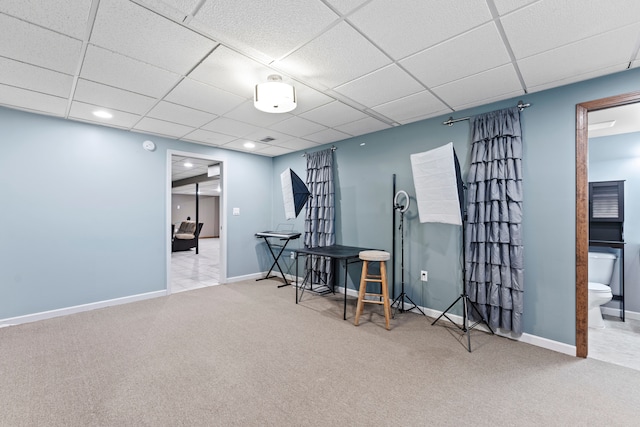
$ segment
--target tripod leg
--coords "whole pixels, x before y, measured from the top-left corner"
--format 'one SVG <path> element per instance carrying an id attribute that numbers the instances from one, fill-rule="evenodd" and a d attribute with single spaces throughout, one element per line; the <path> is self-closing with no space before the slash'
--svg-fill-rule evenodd
<path id="1" fill-rule="evenodd" d="M 468 326 L 468 314 L 467 310 L 468 308 L 466 295 L 463 299 L 463 331 L 465 332 L 467 339 L 467 348 L 468 352 L 472 352 L 471 351 L 470 330 Z"/>
<path id="2" fill-rule="evenodd" d="M 463 295 L 460 295 L 448 308 L 441 313 L 441 315 L 436 318 L 432 323 L 432 325 L 433 325 L 444 316 L 446 316 L 446 314 L 462 297 L 463 299 Z"/>
<path id="3" fill-rule="evenodd" d="M 495 334 L 493 330 L 480 312 L 476 306 L 474 302 L 469 300 L 470 304 L 472 308 L 481 320 L 478 322 L 483 323 L 484 323 L 489 330 L 490 330 L 491 334 Z"/>
<path id="4" fill-rule="evenodd" d="M 413 309 L 414 308 L 418 309 L 418 310 L 422 315 L 426 316 L 426 315 L 414 301 L 407 295 L 405 295 L 405 298 L 410 301 L 413 306 L 408 310 L 405 311 L 409 311 Z"/>

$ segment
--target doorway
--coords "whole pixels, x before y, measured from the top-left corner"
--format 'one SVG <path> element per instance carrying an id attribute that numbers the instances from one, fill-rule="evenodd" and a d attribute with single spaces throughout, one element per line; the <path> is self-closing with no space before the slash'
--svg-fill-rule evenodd
<path id="1" fill-rule="evenodd" d="M 586 358 L 588 353 L 588 261 L 589 239 L 588 182 L 588 113 L 591 112 L 640 102 L 640 91 L 620 95 L 587 102 L 576 105 L 576 243 L 576 356 Z"/>
<path id="2" fill-rule="evenodd" d="M 223 172 L 223 163 L 216 158 L 205 155 L 168 150 L 167 209 L 169 236 L 167 248 L 167 290 L 168 294 L 221 284 L 226 280 L 225 258 L 226 246 L 225 229 L 223 219 L 223 207 L 225 199 Z M 191 234 L 179 233 L 181 225 L 188 225 L 189 221 L 195 229 Z"/>

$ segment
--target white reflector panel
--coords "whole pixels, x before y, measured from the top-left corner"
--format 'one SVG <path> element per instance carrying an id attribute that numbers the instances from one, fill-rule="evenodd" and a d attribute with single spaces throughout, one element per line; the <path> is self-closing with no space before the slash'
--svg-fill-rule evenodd
<path id="1" fill-rule="evenodd" d="M 452 142 L 441 147 L 425 152 L 410 155 L 420 223 L 433 222 L 462 225 L 461 205 L 462 201 L 462 184 L 459 169 Z"/>

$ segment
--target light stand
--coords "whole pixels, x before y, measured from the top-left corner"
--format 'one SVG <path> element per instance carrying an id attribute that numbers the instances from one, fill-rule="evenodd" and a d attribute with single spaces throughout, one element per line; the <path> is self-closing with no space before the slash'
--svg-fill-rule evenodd
<path id="1" fill-rule="evenodd" d="M 433 326 L 440 319 L 444 317 L 464 332 L 467 338 L 467 348 L 468 352 L 471 352 L 471 346 L 470 333 L 473 328 L 479 324 L 483 323 L 489 330 L 492 335 L 494 332 L 475 305 L 469 298 L 466 291 L 466 285 L 465 281 L 466 271 L 465 229 L 466 212 L 462 224 L 462 256 L 463 260 L 462 277 L 462 294 L 437 318 L 432 323 Z M 463 306 L 462 325 L 459 325 L 446 315 L 452 309 L 454 305 L 460 301 L 462 299 Z M 475 311 L 478 316 L 479 320 L 469 326 L 468 311 L 469 306 Z"/>
<path id="2" fill-rule="evenodd" d="M 409 311 L 415 308 L 422 314 L 426 316 L 419 306 L 413 302 L 409 296 L 405 292 L 405 282 L 404 259 L 404 231 L 403 227 L 404 223 L 404 213 L 409 209 L 410 199 L 406 192 L 401 190 L 397 192 L 394 198 L 394 211 L 399 211 L 401 216 L 399 229 L 401 234 L 401 292 L 396 299 L 392 302 L 391 307 L 397 304 L 396 310 L 397 308 L 401 313 L 405 311 Z M 404 205 L 398 202 L 398 200 L 400 195 L 404 196 L 405 201 Z M 405 299 L 411 303 L 411 307 L 407 310 L 405 308 Z M 395 318 L 395 308 L 393 315 Z"/>

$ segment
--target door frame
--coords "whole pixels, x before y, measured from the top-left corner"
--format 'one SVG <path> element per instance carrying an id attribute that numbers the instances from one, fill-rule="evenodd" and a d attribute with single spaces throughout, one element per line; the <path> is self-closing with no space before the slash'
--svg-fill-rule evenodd
<path id="1" fill-rule="evenodd" d="M 575 252 L 576 256 L 576 338 L 576 356 L 586 358 L 588 351 L 588 249 L 589 245 L 588 196 L 588 112 L 636 103 L 640 102 L 640 91 L 598 99 L 582 103 L 576 105 L 576 230 Z"/>
<path id="2" fill-rule="evenodd" d="M 223 284 L 227 282 L 227 264 L 226 260 L 227 254 L 227 225 L 226 211 L 225 207 L 227 202 L 227 180 L 224 178 L 226 173 L 225 166 L 225 161 L 219 156 L 213 156 L 195 152 L 181 151 L 168 149 L 166 163 L 166 190 L 165 197 L 166 201 L 165 205 L 166 211 L 166 268 L 166 289 L 167 295 L 171 294 L 171 238 L 170 234 L 172 209 L 171 203 L 172 199 L 172 184 L 171 180 L 172 172 L 172 155 L 189 157 L 214 161 L 220 164 L 220 180 L 221 194 L 219 200 L 219 243 L 220 247 L 219 254 L 219 283 Z"/>

